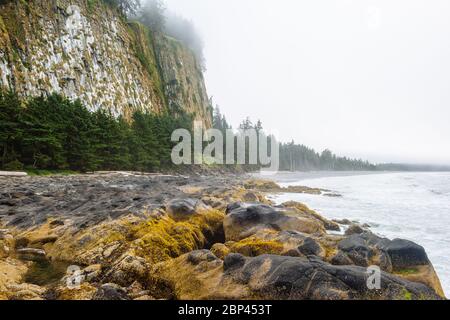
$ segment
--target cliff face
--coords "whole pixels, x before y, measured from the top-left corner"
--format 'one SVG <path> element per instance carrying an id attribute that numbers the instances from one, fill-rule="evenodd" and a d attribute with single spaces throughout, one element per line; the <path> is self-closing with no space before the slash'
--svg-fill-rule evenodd
<path id="1" fill-rule="evenodd" d="M 42 94 L 59 93 L 71 99 L 79 99 L 92 110 L 100 108 L 108 109 L 116 115 L 122 114 L 128 117 L 135 110 L 148 110 L 153 112 L 172 111 L 179 109 L 195 114 L 197 119 L 202 120 L 206 125 L 210 125 L 209 102 L 201 70 L 192 53 L 179 42 L 161 35 L 155 36 L 144 27 L 136 23 L 126 23 L 120 16 L 101 1 L 89 0 L 35 0 L 29 1 L 13 0 L 0 2 L 0 87 L 14 90 L 23 96 L 37 96 Z"/>

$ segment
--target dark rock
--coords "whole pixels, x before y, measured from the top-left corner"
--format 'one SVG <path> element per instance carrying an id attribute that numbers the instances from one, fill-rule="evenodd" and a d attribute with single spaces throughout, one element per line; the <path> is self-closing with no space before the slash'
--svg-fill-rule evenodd
<path id="1" fill-rule="evenodd" d="M 58 239 L 58 237 L 53 235 L 48 235 L 50 236 L 45 236 L 41 238 L 35 239 L 29 243 L 32 245 L 44 245 L 49 243 L 53 243 L 57 241 Z"/>
<path id="2" fill-rule="evenodd" d="M 296 249 L 292 249 L 288 251 L 284 254 L 283 254 L 284 256 L 297 257 L 302 257 L 303 255 L 298 249 L 298 248 Z"/>
<path id="3" fill-rule="evenodd" d="M 17 201 L 12 199 L 8 199 L 4 200 L 0 200 L 0 206 L 6 206 L 13 207 L 17 205 Z"/>
<path id="4" fill-rule="evenodd" d="M 124 287 L 130 286 L 134 282 L 137 280 L 140 281 L 144 281 L 148 273 L 149 267 L 145 259 L 126 253 L 121 256 L 105 274 L 102 280 L 104 282 L 112 282 Z"/>
<path id="5" fill-rule="evenodd" d="M 339 265 L 343 266 L 348 265 L 352 265 L 353 263 L 353 262 L 348 256 L 348 255 L 341 251 L 337 251 L 339 252 L 332 258 L 331 263 L 331 264 L 335 265 Z"/>
<path id="6" fill-rule="evenodd" d="M 282 231 L 286 230 L 295 231 L 311 234 L 318 233 L 323 234 L 325 230 L 322 223 L 316 219 L 296 216 L 292 215 L 291 209 L 287 208 L 276 208 L 268 205 L 260 204 L 253 204 L 239 203 L 231 205 L 228 209 L 228 213 L 224 221 L 224 227 L 226 240 L 231 241 L 238 241 L 248 237 L 263 229 L 271 229 L 277 231 Z"/>
<path id="7" fill-rule="evenodd" d="M 403 299 L 406 291 L 414 299 L 428 298 L 433 299 L 440 299 L 433 290 L 422 284 L 407 281 L 382 272 L 381 277 L 381 290 L 370 290 L 367 285 L 368 274 L 366 268 L 354 266 L 333 266 L 316 259 L 312 261 L 302 258 L 268 255 L 264 255 L 254 258 L 233 257 L 229 259 L 240 261 L 233 264 L 234 268 L 227 268 L 227 275 L 236 281 L 249 287 L 253 296 L 263 299 L 279 299 L 283 300 L 290 299 L 296 300 L 313 299 L 319 300 L 340 299 Z"/>
<path id="8" fill-rule="evenodd" d="M 366 240 L 360 235 L 351 235 L 351 236 L 339 242 L 338 247 L 340 249 L 345 252 L 350 252 L 355 250 L 357 251 L 364 250 L 368 250 L 368 246 Z"/>
<path id="9" fill-rule="evenodd" d="M 306 256 L 311 255 L 315 255 L 315 256 L 319 255 L 322 249 L 321 248 L 319 244 L 313 239 L 308 237 L 308 238 L 305 239 L 303 244 L 302 245 L 298 247 L 299 252 Z"/>
<path id="10" fill-rule="evenodd" d="M 224 270 L 225 272 L 238 268 L 240 268 L 245 265 L 246 259 L 243 255 L 234 253 L 233 253 L 226 256 L 224 262 Z"/>
<path id="11" fill-rule="evenodd" d="M 19 249 L 27 247 L 29 243 L 30 242 L 28 238 L 24 237 L 20 237 L 15 240 L 15 245 L 16 249 Z"/>
<path id="12" fill-rule="evenodd" d="M 339 242 L 338 247 L 341 250 L 346 253 L 348 257 L 352 260 L 354 264 L 365 267 L 369 266 L 371 257 L 374 255 L 372 248 L 368 245 L 366 240 L 360 235 L 355 234 Z"/>
<path id="13" fill-rule="evenodd" d="M 393 268 L 397 270 L 400 269 L 404 269 L 412 266 L 425 265 L 431 264 L 423 247 L 416 244 L 410 241 L 400 239 L 396 239 L 387 244 L 384 244 L 380 247 L 387 252 L 391 259 Z"/>
<path id="14" fill-rule="evenodd" d="M 340 194 L 336 193 L 324 193 L 323 196 L 334 198 L 339 198 L 344 197 Z"/>
<path id="15" fill-rule="evenodd" d="M 198 265 L 199 264 L 203 261 L 212 262 L 210 261 L 221 260 L 215 256 L 211 251 L 207 250 L 198 250 L 192 252 L 188 254 L 188 261 L 194 265 Z"/>
<path id="16" fill-rule="evenodd" d="M 112 175 L 84 175 L 41 177 L 30 177 L 18 183 L 14 178 L 5 177 L 2 181 L 3 190 L 0 195 L 0 200 L 11 205 L 0 205 L 0 215 L 4 226 L 22 229 L 29 229 L 47 223 L 53 220 L 58 222 L 50 222 L 52 228 L 60 226 L 66 221 L 77 230 L 91 227 L 113 218 L 119 218 L 131 214 L 137 216 L 142 216 L 143 212 L 151 212 L 159 208 L 170 200 L 184 198 L 185 194 L 179 189 L 178 185 L 196 181 L 207 188 L 215 189 L 224 179 L 219 177 L 202 177 L 185 179 L 187 178 L 179 176 L 167 177 L 162 176 Z M 236 186 L 240 183 L 238 178 L 228 178 L 222 184 L 229 186 Z M 10 195 L 19 196 L 15 199 Z M 46 198 L 42 195 L 52 195 Z M 205 196 L 209 194 L 206 190 Z"/>
<path id="17" fill-rule="evenodd" d="M 370 232 L 366 231 L 361 234 L 355 234 L 339 242 L 338 248 L 347 254 L 353 261 L 357 265 L 366 266 L 374 255 L 380 256 L 380 266 L 385 270 L 399 270 L 415 266 L 431 264 L 424 249 L 424 248 L 410 241 L 400 239 L 396 239 L 392 241 L 388 239 L 379 237 Z"/>
<path id="18" fill-rule="evenodd" d="M 127 300 L 131 300 L 131 299 L 127 294 L 126 290 L 115 284 L 104 284 L 98 289 L 93 298 L 93 300 L 105 300 L 110 301 Z"/>
<path id="19" fill-rule="evenodd" d="M 257 195 L 255 193 L 251 192 L 247 192 L 247 193 L 243 195 L 242 199 L 247 202 L 257 202 L 259 200 Z"/>
<path id="20" fill-rule="evenodd" d="M 183 218 L 188 217 L 196 213 L 199 209 L 206 208 L 206 205 L 201 201 L 197 199 L 176 199 L 171 201 L 166 205 L 166 209 L 169 215 L 175 218 Z"/>
<path id="21" fill-rule="evenodd" d="M 50 222 L 50 226 L 53 228 L 60 226 L 64 226 L 64 221 L 60 220 L 54 220 Z"/>
<path id="22" fill-rule="evenodd" d="M 235 202 L 228 205 L 226 210 L 226 214 L 228 214 L 238 209 L 247 207 L 247 205 L 241 202 Z"/>
<path id="23" fill-rule="evenodd" d="M 360 226 L 356 224 L 353 224 L 346 230 L 345 235 L 350 236 L 356 234 L 361 234 L 365 232 L 365 230 Z"/>

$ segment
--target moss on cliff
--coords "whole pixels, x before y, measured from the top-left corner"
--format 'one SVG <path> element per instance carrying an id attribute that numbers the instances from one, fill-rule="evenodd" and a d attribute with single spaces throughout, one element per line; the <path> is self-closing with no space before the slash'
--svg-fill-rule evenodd
<path id="1" fill-rule="evenodd" d="M 208 101 L 202 74 L 197 71 L 194 54 L 175 41 L 161 51 L 162 46 L 156 42 L 167 42 L 166 36 L 156 37 L 144 26 L 135 22 L 127 23 L 122 16 L 102 1 L 94 0 L 22 1 L 18 0 L 0 4 L 0 87 L 6 87 L 15 91 L 22 96 L 37 96 L 57 93 L 74 100 L 79 99 L 92 110 L 108 109 L 115 115 L 123 114 L 127 119 L 135 111 L 142 110 L 160 113 L 173 111 L 170 105 L 175 105 L 185 113 L 196 114 L 198 119 L 210 127 L 211 121 L 210 113 L 206 112 Z M 168 85 L 173 79 L 166 74 L 171 70 L 177 70 L 176 80 L 178 86 L 176 91 L 168 90 Z M 189 75 L 190 83 L 185 81 L 185 75 Z M 202 95 L 207 98 L 199 99 Z"/>
<path id="2" fill-rule="evenodd" d="M 133 21 L 128 24 L 130 28 L 131 33 L 134 40 L 133 47 L 137 57 L 141 63 L 143 67 L 147 72 L 151 79 L 154 84 L 152 88 L 154 93 L 160 99 L 163 104 L 165 109 L 167 108 L 167 100 L 165 96 L 161 77 L 160 72 L 156 58 L 154 50 L 153 37 L 151 31 L 146 27 L 139 22 Z"/>

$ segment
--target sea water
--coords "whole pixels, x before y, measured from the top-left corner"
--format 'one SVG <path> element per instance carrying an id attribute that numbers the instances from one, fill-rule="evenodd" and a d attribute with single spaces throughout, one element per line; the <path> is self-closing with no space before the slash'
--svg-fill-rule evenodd
<path id="1" fill-rule="evenodd" d="M 298 185 L 328 189 L 339 194 L 343 197 L 332 197 L 302 194 L 283 194 L 271 196 L 275 202 L 280 203 L 291 200 L 305 203 L 329 219 L 347 219 L 361 223 L 368 223 L 374 233 L 392 239 L 401 238 L 413 241 L 424 247 L 437 272 L 447 296 L 450 296 L 450 173 L 414 173 L 410 172 L 404 173 L 330 173 L 319 172 L 315 173 L 284 173 L 276 175 L 272 178 L 283 186 Z"/>

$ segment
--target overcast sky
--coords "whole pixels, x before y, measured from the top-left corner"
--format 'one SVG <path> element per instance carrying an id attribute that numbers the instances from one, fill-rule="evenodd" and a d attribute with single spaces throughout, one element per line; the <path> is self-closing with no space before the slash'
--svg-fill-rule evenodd
<path id="1" fill-rule="evenodd" d="M 261 119 L 267 129 L 277 130 L 284 141 L 292 140 L 322 150 L 328 147 L 340 155 L 363 158 L 375 162 L 421 162 L 450 164 L 450 0 L 276 0 L 166 0 L 167 7 L 193 21 L 205 41 L 207 65 L 206 79 L 209 92 L 234 126 L 247 116 Z"/>

